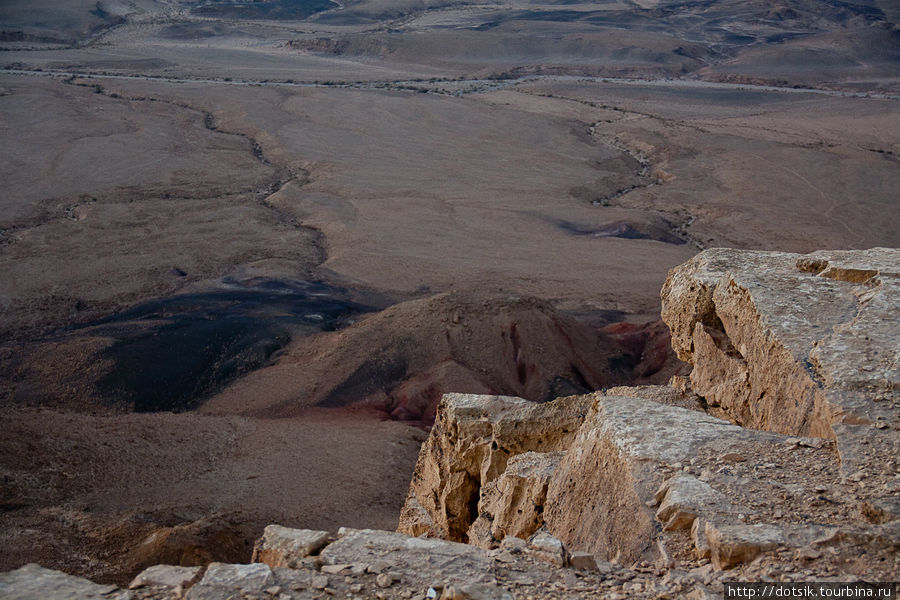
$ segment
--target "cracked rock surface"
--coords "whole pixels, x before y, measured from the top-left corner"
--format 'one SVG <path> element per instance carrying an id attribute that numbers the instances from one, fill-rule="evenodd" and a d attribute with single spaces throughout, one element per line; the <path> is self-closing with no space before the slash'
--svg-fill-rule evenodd
<path id="1" fill-rule="evenodd" d="M 900 398 L 896 395 L 900 385 L 900 321 L 897 317 L 900 289 L 900 250 L 878 248 L 864 251 L 820 251 L 807 255 L 715 249 L 706 251 L 671 271 L 662 291 L 662 316 L 672 330 L 672 345 L 680 358 L 692 364 L 691 387 L 711 405 L 721 407 L 728 419 L 745 426 L 783 433 L 836 439 L 843 475 L 867 479 L 871 486 L 895 485 L 900 471 Z"/>
<path id="2" fill-rule="evenodd" d="M 900 488 L 898 414 L 898 282 L 900 252 L 888 249 L 796 254 L 713 249 L 672 270 L 663 290 L 663 317 L 672 329 L 674 350 L 694 367 L 689 380 L 674 377 L 671 386 L 616 388 L 586 396 L 564 398 L 538 408 L 485 396 L 445 396 L 434 431 L 422 451 L 399 529 L 465 541 L 487 548 L 501 547 L 525 519 L 530 531 L 545 531 L 562 541 L 572 554 L 632 566 L 644 563 L 660 568 L 729 569 L 757 575 L 762 564 L 782 577 L 878 574 L 889 579 L 898 573 L 898 492 Z M 574 434 L 570 423 L 542 421 L 538 431 L 516 426 L 518 441 L 498 440 L 496 423 L 523 423 L 526 409 L 529 415 L 577 414 L 580 424 Z M 443 500 L 465 480 L 465 500 L 455 508 Z M 455 518 L 453 530 L 432 525 Z M 510 459 L 509 447 L 529 450 Z"/>
<path id="3" fill-rule="evenodd" d="M 714 569 L 756 569 L 758 557 L 776 561 L 778 569 L 793 573 L 799 566 L 792 560 L 795 552 L 814 554 L 824 547 L 839 564 L 851 552 L 864 550 L 872 561 L 868 567 L 892 572 L 897 569 L 898 525 L 879 501 L 885 486 L 871 488 L 840 476 L 840 460 L 834 440 L 793 436 L 744 428 L 699 411 L 653 401 L 688 395 L 666 387 L 646 387 L 630 396 L 612 396 L 602 393 L 566 398 L 541 406 L 543 411 L 570 412 L 591 404 L 575 436 L 542 430 L 542 439 L 569 440 L 567 448 L 542 453 L 531 450 L 507 460 L 505 470 L 485 483 L 473 469 L 468 490 L 478 493 L 478 509 L 467 533 L 469 542 L 487 548 L 502 548 L 524 516 L 531 522 L 529 531 L 544 531 L 562 541 L 571 553 L 585 552 L 600 560 L 626 565 L 651 564 L 658 568 L 700 568 L 709 562 Z M 426 454 L 435 451 L 444 461 L 442 469 L 413 480 L 409 502 L 427 491 L 421 487 L 426 480 L 447 488 L 443 472 L 454 478 L 473 456 L 453 456 L 436 445 L 425 444 L 419 467 L 438 464 Z M 448 395 L 440 407 L 444 427 L 455 428 L 459 405 L 471 407 L 476 398 Z M 507 400 L 490 421 L 517 420 L 524 405 Z M 470 438 L 466 448 L 490 448 L 494 444 L 493 429 L 485 426 L 479 444 Z M 428 513 L 420 503 L 414 524 L 442 518 L 441 513 Z M 817 573 L 824 577 L 842 570 L 823 561 Z M 528 506 L 530 498 L 540 498 L 540 512 Z M 401 518 L 401 529 L 411 525 Z M 545 485 L 543 496 L 534 494 Z"/>

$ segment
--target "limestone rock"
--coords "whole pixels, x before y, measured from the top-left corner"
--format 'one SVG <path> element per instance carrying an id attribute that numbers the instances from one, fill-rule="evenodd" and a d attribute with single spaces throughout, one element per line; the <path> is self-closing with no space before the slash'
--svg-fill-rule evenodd
<path id="1" fill-rule="evenodd" d="M 488 550 L 495 548 L 498 542 L 492 531 L 492 520 L 489 514 L 482 511 L 470 526 L 467 532 L 467 543 Z M 484 498 L 494 495 L 502 498 L 497 491 L 495 482 L 492 482 L 481 489 L 481 497 Z"/>
<path id="2" fill-rule="evenodd" d="M 745 429 L 696 411 L 623 397 L 613 397 L 596 394 L 591 412 L 559 466 L 548 488 L 545 518 L 548 530 L 572 548 L 593 553 L 607 560 L 617 556 L 627 562 L 642 560 L 653 562 L 660 559 L 656 515 L 647 508 L 665 502 L 659 513 L 664 525 L 674 518 L 671 528 L 689 528 L 697 516 L 737 515 L 738 505 L 708 484 L 691 477 L 676 477 L 660 490 L 673 465 L 689 461 L 701 453 L 719 456 L 722 448 L 752 447 L 757 454 L 767 447 L 770 453 L 779 451 L 780 436 Z"/>
<path id="3" fill-rule="evenodd" d="M 442 530 L 435 522 L 433 516 L 438 514 L 436 508 L 441 504 L 437 501 L 427 503 L 432 507 L 432 512 L 427 511 L 413 494 L 413 488 L 411 484 L 409 492 L 401 511 L 397 531 L 411 535 L 427 535 L 433 537 L 441 537 Z M 419 494 L 425 487 L 424 481 L 437 482 L 439 478 L 432 476 L 420 478 L 416 491 Z M 490 526 L 488 522 L 485 535 L 489 535 Z M 424 460 L 420 452 L 418 463 L 422 463 Z M 438 518 L 443 522 L 445 519 Z"/>
<path id="4" fill-rule="evenodd" d="M 546 452 L 527 450 L 502 459 L 491 453 L 502 447 L 522 448 L 536 443 L 531 426 L 505 429 L 497 425 L 520 421 L 525 405 L 510 398 L 449 396 L 441 403 L 443 429 L 433 431 L 419 458 L 421 464 L 465 465 L 473 486 L 466 505 L 471 508 L 477 496 L 478 516 L 467 530 L 466 539 L 485 548 L 500 547 L 498 556 L 535 553 L 530 543 L 520 548 L 511 542 L 541 531 L 559 540 L 561 547 L 628 564 L 641 560 L 669 567 L 677 556 L 710 557 L 713 548 L 706 526 L 741 527 L 751 518 L 758 524 L 770 523 L 780 531 L 814 523 L 815 518 L 829 519 L 826 501 L 811 497 L 821 507 L 814 516 L 805 505 L 810 494 L 832 493 L 837 466 L 831 442 L 801 444 L 781 434 L 743 428 L 696 410 L 653 401 L 682 393 L 639 387 L 625 396 L 612 396 L 609 391 L 580 398 L 579 409 L 591 403 L 575 436 L 566 431 Z M 449 467 L 443 475 L 430 478 L 435 489 L 426 488 L 424 478 L 413 482 L 408 505 L 430 517 L 446 518 L 423 509 L 419 499 L 440 498 L 447 489 Z M 733 550 L 728 538 L 719 538 L 717 565 L 732 566 L 750 558 L 752 551 Z M 792 504 L 801 508 L 802 522 L 792 521 L 792 515 L 774 507 L 768 498 L 797 496 Z M 572 407 L 574 399 L 563 399 L 540 409 L 561 411 L 560 405 Z M 444 445 L 461 431 L 467 431 L 466 442 Z M 566 563 L 565 553 L 551 553 L 554 565 Z M 760 553 L 778 546 L 754 545 Z M 474 482 L 487 477 L 491 480 L 477 487 Z M 546 424 L 537 431 L 548 439 Z M 555 449 L 569 442 L 565 451 Z"/>
<path id="5" fill-rule="evenodd" d="M 691 540 L 694 546 L 694 552 L 697 558 L 705 559 L 710 557 L 711 551 L 706 533 L 706 521 L 700 518 L 696 518 L 691 527 Z"/>
<path id="6" fill-rule="evenodd" d="M 625 397 L 630 397 L 646 401 L 675 406 L 705 412 L 705 407 L 703 403 L 703 399 L 691 390 L 689 385 L 682 382 L 687 378 L 677 377 L 672 379 L 682 387 L 675 387 L 671 385 L 614 386 L 596 393 L 608 396 Z"/>
<path id="7" fill-rule="evenodd" d="M 722 581 L 781 576 L 772 568 L 774 555 L 758 553 L 795 544 L 799 549 L 774 554 L 803 560 L 804 569 L 831 561 L 824 572 L 846 563 L 848 545 L 865 558 L 890 567 L 900 549 L 900 521 L 877 525 L 845 527 L 745 525 L 716 523 L 702 527 L 712 540 L 721 566 L 737 569 L 727 574 L 717 572 L 713 563 L 686 571 L 681 565 L 655 566 L 640 562 L 630 567 L 597 560 L 583 553 L 573 553 L 568 562 L 581 571 L 546 562 L 535 553 L 540 550 L 560 557 L 565 545 L 542 529 L 526 541 L 509 536 L 490 554 L 476 547 L 441 540 L 412 538 L 394 532 L 342 529 L 316 560 L 302 560 L 295 568 L 269 568 L 266 564 L 236 565 L 213 563 L 202 580 L 187 591 L 187 600 L 309 600 L 327 598 L 370 598 L 407 600 L 420 597 L 476 599 L 549 598 L 564 600 L 579 598 L 650 598 L 720 597 Z M 113 586 L 100 586 L 32 565 L 11 573 L 0 574 L 0 598 L 47 598 L 51 600 L 93 598 L 148 600 L 174 600 L 181 597 L 178 589 L 151 587 L 124 592 Z M 341 570 L 330 575 L 318 570 L 319 559 Z M 895 571 L 882 570 L 880 580 L 890 580 Z M 741 563 L 756 555 L 752 564 Z"/>
<path id="8" fill-rule="evenodd" d="M 117 586 L 96 584 L 88 580 L 41 567 L 35 564 L 29 564 L 12 571 L 0 574 L 0 598 L 7 600 L 33 600 L 39 598 L 43 600 L 125 600 L 131 598 L 131 594 L 126 591 L 118 590 Z"/>
<path id="9" fill-rule="evenodd" d="M 839 545 L 844 542 L 851 542 L 855 544 L 874 544 L 889 549 L 895 553 L 900 550 L 900 521 L 894 521 L 873 526 L 848 525 L 839 527 L 829 528 L 811 542 L 814 547 L 827 547 Z"/>
<path id="10" fill-rule="evenodd" d="M 469 542 L 486 547 L 509 536 L 528 538 L 543 525 L 543 513 L 548 485 L 556 468 L 564 456 L 565 452 L 526 452 L 510 459 L 504 472 L 494 481 L 482 487 L 478 510 L 480 516 L 468 531 Z M 483 522 L 487 527 L 487 531 L 478 531 Z"/>
<path id="11" fill-rule="evenodd" d="M 425 590 L 433 581 L 439 580 L 448 583 L 494 583 L 494 578 L 490 573 L 492 561 L 483 550 L 474 546 L 442 540 L 411 537 L 400 533 L 342 528 L 339 532 L 340 538 L 323 549 L 320 555 L 326 564 L 381 564 L 405 581 L 420 583 Z"/>
<path id="12" fill-rule="evenodd" d="M 900 519 L 900 496 L 893 496 L 891 497 L 872 499 L 863 503 L 860 508 L 861 512 L 868 521 L 878 524 L 890 522 Z"/>
<path id="13" fill-rule="evenodd" d="M 569 557 L 569 563 L 572 568 L 585 571 L 598 571 L 598 565 L 596 559 L 592 554 L 586 552 L 582 552 L 573 552 Z"/>
<path id="14" fill-rule="evenodd" d="M 562 567 L 568 565 L 568 552 L 565 546 L 560 540 L 543 530 L 537 532 L 529 538 L 526 553 L 536 557 L 557 567 Z"/>
<path id="15" fill-rule="evenodd" d="M 563 450 L 568 446 L 582 422 L 591 401 L 582 397 L 561 398 L 542 405 L 511 397 L 447 394 L 439 405 L 435 425 L 420 454 L 413 476 L 406 504 L 401 514 L 398 531 L 416 536 L 424 534 L 456 541 L 467 541 L 469 528 L 477 517 L 476 510 L 480 496 L 480 489 L 500 476 L 513 456 L 530 451 L 545 452 Z"/>
<path id="16" fill-rule="evenodd" d="M 801 547 L 822 536 L 826 530 L 820 527 L 797 527 L 783 528 L 767 524 L 745 525 L 719 525 L 707 522 L 705 531 L 711 554 L 712 563 L 719 569 L 726 569 L 738 564 L 751 561 L 762 553 L 782 546 Z"/>
<path id="17" fill-rule="evenodd" d="M 707 523 L 706 528 L 706 535 L 710 550 L 713 564 L 720 569 L 732 567 L 736 564 L 750 561 L 763 552 L 768 550 L 775 549 L 786 542 L 782 530 L 776 527 L 764 525 L 758 526 L 717 526 Z"/>
<path id="18" fill-rule="evenodd" d="M 892 476 L 900 466 L 900 435 L 892 424 L 900 420 L 897 392 L 900 386 L 900 321 L 896 317 L 900 303 L 900 250 L 880 248 L 862 251 L 817 252 L 809 255 L 717 249 L 707 250 L 670 272 L 662 291 L 663 317 L 672 331 L 672 344 L 681 359 L 692 363 L 691 386 L 712 405 L 720 405 L 733 420 L 746 426 L 790 434 L 837 439 L 844 474 L 848 475 L 864 469 Z"/>
<path id="19" fill-rule="evenodd" d="M 514 536 L 506 536 L 500 543 L 500 550 L 516 554 L 523 553 L 527 548 L 527 540 Z"/>
<path id="20" fill-rule="evenodd" d="M 453 585 L 445 587 L 440 597 L 440 600 L 513 600 L 513 595 L 503 589 L 493 585 L 476 584 L 474 585 Z"/>
<path id="21" fill-rule="evenodd" d="M 323 565 L 320 569 L 322 573 L 329 574 L 338 574 L 348 569 L 352 565 L 346 564 L 335 564 L 333 565 Z"/>
<path id="22" fill-rule="evenodd" d="M 256 543 L 253 550 L 252 562 L 264 563 L 273 568 L 294 566 L 302 559 L 320 550 L 329 542 L 329 533 L 325 531 L 287 528 L 277 525 L 270 525 L 265 528 L 263 535 Z"/>
<path id="23" fill-rule="evenodd" d="M 392 586 L 395 581 L 400 579 L 389 573 L 381 573 L 376 576 L 376 583 L 378 587 L 383 588 L 388 588 Z"/>
<path id="24" fill-rule="evenodd" d="M 742 509 L 732 506 L 725 495 L 712 488 L 708 483 L 701 481 L 692 475 L 680 474 L 664 482 L 653 498 L 660 505 L 656 513 L 657 520 L 664 524 L 664 530 L 690 529 L 695 519 L 702 514 L 708 517 L 718 514 L 727 514 L 750 513 L 748 509 Z"/>
<path id="25" fill-rule="evenodd" d="M 184 588 L 188 587 L 199 575 L 202 567 L 186 567 L 166 565 L 155 565 L 148 568 L 135 577 L 133 581 L 129 584 L 129 588 L 133 589 L 145 586 L 158 586 L 176 588 L 180 586 Z"/>
<path id="26" fill-rule="evenodd" d="M 188 598 L 202 597 L 208 592 L 218 590 L 238 590 L 251 593 L 259 593 L 276 583 L 273 573 L 268 565 L 260 563 L 246 564 L 211 563 L 208 567 L 201 581 L 190 589 Z"/>

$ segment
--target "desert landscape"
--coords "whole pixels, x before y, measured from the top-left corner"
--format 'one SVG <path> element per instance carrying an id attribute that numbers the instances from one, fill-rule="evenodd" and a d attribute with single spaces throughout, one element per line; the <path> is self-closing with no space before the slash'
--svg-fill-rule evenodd
<path id="1" fill-rule="evenodd" d="M 537 403 L 624 386 L 665 384 L 699 372 L 661 318 L 660 292 L 670 270 L 712 247 L 804 253 L 900 246 L 900 11 L 891 0 L 662 1 L 238 0 L 42 0 L 28 3 L 0 2 L 0 292 L 0 572 L 31 563 L 122 586 L 151 564 L 249 563 L 253 545 L 268 524 L 310 529 L 397 529 L 419 455 L 447 393 L 516 396 Z M 715 415 L 746 426 L 746 416 L 727 411 Z M 897 348 L 893 332 L 878 343 Z"/>

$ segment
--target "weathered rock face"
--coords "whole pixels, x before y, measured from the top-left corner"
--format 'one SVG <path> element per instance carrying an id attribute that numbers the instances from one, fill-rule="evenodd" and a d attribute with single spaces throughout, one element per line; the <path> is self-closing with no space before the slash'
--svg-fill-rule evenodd
<path id="1" fill-rule="evenodd" d="M 416 536 L 424 534 L 456 541 L 468 541 L 468 530 L 478 515 L 482 489 L 503 474 L 511 457 L 530 451 L 551 452 L 566 449 L 582 423 L 590 402 L 586 397 L 570 397 L 544 404 L 537 404 L 511 397 L 447 394 L 439 407 L 435 424 L 420 454 L 413 476 L 408 497 L 400 518 L 399 531 Z"/>
<path id="2" fill-rule="evenodd" d="M 252 561 L 265 563 L 273 567 L 294 567 L 293 561 L 304 558 L 319 551 L 329 542 L 330 534 L 325 531 L 286 528 L 278 525 L 270 525 L 265 528 L 263 535 L 256 543 L 253 550 Z"/>
<path id="3" fill-rule="evenodd" d="M 363 565 L 377 572 L 390 571 L 397 580 L 413 581 L 426 588 L 435 581 L 440 580 L 447 584 L 481 583 L 497 583 L 491 572 L 492 562 L 485 551 L 472 546 L 441 540 L 411 537 L 400 533 L 342 528 L 339 532 L 339 539 L 326 547 L 321 554 L 321 560 L 327 565 Z"/>
<path id="4" fill-rule="evenodd" d="M 482 487 L 478 507 L 478 516 L 469 529 L 467 536 L 470 543 L 486 548 L 495 547 L 497 542 L 509 536 L 527 539 L 543 525 L 543 514 L 549 483 L 556 468 L 565 456 L 565 452 L 529 452 L 513 456 L 508 462 L 506 469 L 498 478 Z"/>
<path id="5" fill-rule="evenodd" d="M 569 553 L 560 541 L 542 529 L 528 540 L 506 537 L 497 549 L 489 551 L 469 545 L 440 540 L 415 538 L 387 531 L 343 529 L 328 537 L 329 541 L 319 554 L 306 555 L 306 549 L 286 550 L 277 560 L 294 565 L 291 569 L 263 563 L 245 564 L 211 563 L 205 569 L 163 566 L 150 567 L 124 590 L 31 565 L 0 575 L 0 597 L 18 600 L 112 599 L 117 600 L 232 600 L 236 599 L 317 600 L 324 598 L 440 598 L 444 600 L 522 600 L 539 597 L 554 600 L 589 597 L 607 599 L 711 598 L 722 597 L 722 582 L 738 578 L 755 579 L 775 573 L 767 563 L 739 573 L 713 571 L 710 564 L 693 568 L 676 567 L 653 568 L 643 563 L 631 568 L 596 559 L 593 555 L 579 552 Z M 814 528 L 788 530 L 763 524 L 735 526 L 705 524 L 705 534 L 713 548 L 713 559 L 724 565 L 737 564 L 784 546 L 788 535 L 802 543 L 821 533 Z M 857 530 L 836 530 L 817 539 L 797 553 L 798 560 L 828 562 L 833 545 L 866 537 Z M 281 528 L 279 535 L 287 539 L 310 539 L 320 532 Z M 808 569 L 792 575 L 806 582 L 815 574 Z M 883 535 L 876 542 L 890 545 L 890 536 Z"/>
<path id="6" fill-rule="evenodd" d="M 690 381 L 674 377 L 672 387 L 617 388 L 588 396 L 562 399 L 533 409 L 543 420 L 538 427 L 498 428 L 499 423 L 518 422 L 529 408 L 513 399 L 448 395 L 440 406 L 438 424 L 422 450 L 400 529 L 494 547 L 510 536 L 523 537 L 542 530 L 561 540 L 570 551 L 630 564 L 643 561 L 663 568 L 709 560 L 716 569 L 728 569 L 777 555 L 788 566 L 793 555 L 816 556 L 824 546 L 833 555 L 894 551 L 898 548 L 898 492 L 900 488 L 900 409 L 895 392 L 900 388 L 898 298 L 899 251 L 884 250 L 796 255 L 711 249 L 671 273 L 664 290 L 664 312 L 680 357 L 694 365 Z M 571 415 L 573 406 L 578 418 L 557 420 L 556 415 Z M 500 444 L 496 429 L 508 432 Z"/>
<path id="7" fill-rule="evenodd" d="M 197 585 L 191 588 L 187 595 L 187 600 L 205 600 L 220 597 L 227 598 L 235 591 L 246 593 L 260 593 L 274 585 L 276 581 L 274 574 L 268 565 L 260 563 L 246 564 L 230 564 L 213 562 L 208 566 L 203 577 Z"/>
<path id="8" fill-rule="evenodd" d="M 890 478 L 897 472 L 900 447 L 896 429 L 900 412 L 896 394 L 900 386 L 900 322 L 897 318 L 900 294 L 900 251 L 892 249 L 812 253 L 808 255 L 716 249 L 706 251 L 671 272 L 662 290 L 663 317 L 672 330 L 672 344 L 681 359 L 692 363 L 691 387 L 711 404 L 721 406 L 733 421 L 746 426 L 795 435 L 837 438 L 844 473 L 879 471 Z"/>
<path id="9" fill-rule="evenodd" d="M 193 584 L 199 577 L 202 568 L 198 566 L 192 567 L 187 567 L 167 565 L 154 565 L 141 572 L 129 585 L 130 589 L 152 586 L 178 588 L 186 588 Z"/>
<path id="10" fill-rule="evenodd" d="M 127 591 L 117 590 L 116 586 L 96 584 L 88 580 L 41 567 L 35 564 L 29 564 L 11 572 L 0 574 L 0 597 L 9 600 L 32 600 L 39 598 L 54 600 L 66 598 L 125 600 L 131 597 Z"/>
<path id="11" fill-rule="evenodd" d="M 900 547 L 894 522 L 868 517 L 864 507 L 885 490 L 883 484 L 870 489 L 840 477 L 839 462 L 834 442 L 816 438 L 801 438 L 743 428 L 700 411 L 654 402 L 649 398 L 674 400 L 685 397 L 670 388 L 634 388 L 632 396 L 609 396 L 599 393 L 580 398 L 593 402 L 576 435 L 555 435 L 543 428 L 544 439 L 571 440 L 566 451 L 526 452 L 506 461 L 505 470 L 478 488 L 478 517 L 469 516 L 468 540 L 487 549 L 542 529 L 562 542 L 573 552 L 587 552 L 596 558 L 632 565 L 643 561 L 665 569 L 675 564 L 695 566 L 709 560 L 718 570 L 748 563 L 764 553 L 834 545 L 835 532 L 854 530 L 855 544 L 891 552 Z M 520 416 L 521 405 L 506 398 L 494 406 L 502 414 L 481 412 L 481 424 L 502 422 L 504 412 Z M 439 409 L 447 418 L 475 401 L 471 397 L 447 396 Z M 443 460 L 471 464 L 471 457 L 449 454 L 436 440 L 423 448 L 422 464 L 428 449 L 437 449 Z M 492 438 L 485 436 L 479 446 L 465 446 L 496 472 L 499 463 L 484 459 Z M 447 519 L 440 507 L 432 514 L 419 502 L 420 522 Z M 443 471 L 435 471 L 429 480 L 441 486 L 441 473 L 459 472 L 445 461 Z M 455 513 L 457 531 L 466 527 L 467 522 Z M 415 491 L 424 496 L 423 478 Z M 543 404 L 544 412 L 561 408 Z M 573 403 L 575 399 L 560 399 L 559 404 Z"/>

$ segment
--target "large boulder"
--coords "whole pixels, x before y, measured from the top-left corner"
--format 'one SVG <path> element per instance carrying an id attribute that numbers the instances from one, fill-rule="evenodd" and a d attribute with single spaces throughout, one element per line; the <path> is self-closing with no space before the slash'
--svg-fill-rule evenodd
<path id="1" fill-rule="evenodd" d="M 197 566 L 193 567 L 189 567 L 166 565 L 154 565 L 147 568 L 135 577 L 129 585 L 129 589 L 141 588 L 143 587 L 186 588 L 195 582 L 199 577 L 202 567 Z"/>
<path id="2" fill-rule="evenodd" d="M 653 571 L 633 570 L 578 555 L 571 558 L 581 571 L 567 568 L 568 555 L 560 541 L 544 531 L 536 532 L 528 541 L 510 537 L 497 549 L 489 551 L 469 545 L 434 539 L 415 538 L 394 532 L 370 530 L 340 529 L 337 535 L 329 534 L 327 544 L 318 555 L 307 556 L 303 545 L 279 545 L 284 551 L 283 560 L 295 566 L 270 568 L 267 564 L 209 564 L 201 580 L 196 582 L 198 568 L 159 566 L 146 570 L 132 590 L 122 590 L 113 585 L 100 585 L 32 564 L 8 573 L 0 573 L 0 598 L 15 600 L 73 600 L 77 599 L 116 600 L 307 600 L 327 598 L 375 598 L 388 599 L 428 598 L 448 600 L 507 600 L 531 598 L 573 599 L 577 598 L 642 599 L 685 597 L 712 591 L 703 576 L 681 571 L 663 581 Z M 294 538 L 310 537 L 301 530 L 273 531 Z"/>
<path id="3" fill-rule="evenodd" d="M 413 524 L 432 523 L 431 535 L 449 537 L 433 524 L 450 522 L 472 543 L 489 549 L 541 531 L 556 538 L 574 554 L 586 552 L 599 559 L 627 564 L 653 563 L 662 568 L 672 567 L 676 556 L 682 561 L 710 560 L 716 569 L 730 569 L 772 552 L 789 552 L 828 539 L 844 539 L 834 533 L 851 527 L 855 543 L 884 550 L 898 547 L 900 537 L 888 512 L 893 504 L 877 501 L 886 488 L 861 486 L 861 480 L 841 478 L 835 442 L 818 438 L 798 437 L 746 428 L 678 404 L 694 405 L 689 396 L 672 388 L 643 387 L 620 396 L 600 392 L 578 398 L 561 399 L 546 405 L 529 405 L 511 398 L 447 395 L 441 405 L 441 429 L 434 429 L 420 456 L 420 465 L 432 465 L 429 478 L 414 479 L 404 514 L 408 517 L 413 502 L 419 514 Z M 550 422 L 540 426 L 523 415 L 570 415 L 573 407 L 583 410 L 590 403 L 574 435 L 568 424 L 555 430 Z M 466 475 L 470 481 L 465 502 L 454 506 L 478 507 L 456 512 L 437 501 Z M 545 447 L 549 451 L 530 450 L 509 456 L 501 448 Z M 419 499 L 435 498 L 429 509 Z"/>
<path id="4" fill-rule="evenodd" d="M 328 565 L 347 565 L 351 568 L 355 565 L 369 571 L 388 572 L 396 581 L 417 582 L 426 588 L 430 582 L 439 581 L 449 584 L 482 583 L 486 584 L 497 583 L 491 572 L 493 563 L 485 551 L 470 545 L 436 539 L 422 539 L 394 532 L 341 528 L 338 533 L 339 539 L 327 546 L 321 553 L 321 560 Z"/>
<path id="5" fill-rule="evenodd" d="M 83 578 L 71 576 L 61 572 L 44 568 L 36 564 L 28 564 L 8 573 L 0 573 L 0 598 L 7 600 L 34 600 L 38 598 L 42 600 L 129 600 L 132 596 L 129 592 L 119 589 L 114 585 L 97 584 Z"/>
<path id="6" fill-rule="evenodd" d="M 762 464 L 783 469 L 786 475 L 798 482 L 808 478 L 805 467 L 817 472 L 827 471 L 833 459 L 825 448 L 803 450 L 803 457 L 785 457 L 785 436 L 743 428 L 701 412 L 635 398 L 595 395 L 592 409 L 549 483 L 544 517 L 548 530 L 574 550 L 588 551 L 604 559 L 630 563 L 641 560 L 667 563 L 671 555 L 703 555 L 706 539 L 689 540 L 679 532 L 691 530 L 697 518 L 711 524 L 740 525 L 751 519 L 780 523 L 774 527 L 790 524 L 790 515 L 775 516 L 774 508 L 763 499 L 777 497 L 779 485 L 761 478 Z"/>
<path id="7" fill-rule="evenodd" d="M 263 535 L 254 545 L 252 561 L 264 563 L 273 568 L 278 567 L 295 567 L 297 562 L 321 550 L 330 541 L 330 534 L 326 531 L 289 528 L 278 525 L 270 525 L 265 528 Z"/>
<path id="8" fill-rule="evenodd" d="M 900 471 L 900 403 L 896 394 L 900 386 L 900 267 L 900 249 L 818 252 L 806 255 L 717 249 L 704 251 L 690 261 L 672 270 L 662 290 L 662 316 L 672 330 L 672 344 L 681 359 L 692 364 L 691 385 L 712 406 L 720 406 L 732 421 L 745 426 L 783 433 L 837 439 L 844 476 L 859 473 L 882 484 Z"/>
<path id="9" fill-rule="evenodd" d="M 265 564 L 260 563 L 244 564 L 230 564 L 213 562 L 208 566 L 203 577 L 198 584 L 190 588 L 185 600 L 211 600 L 215 598 L 224 598 L 232 597 L 235 591 L 242 593 L 261 593 L 275 584 L 276 579 L 271 569 Z"/>

